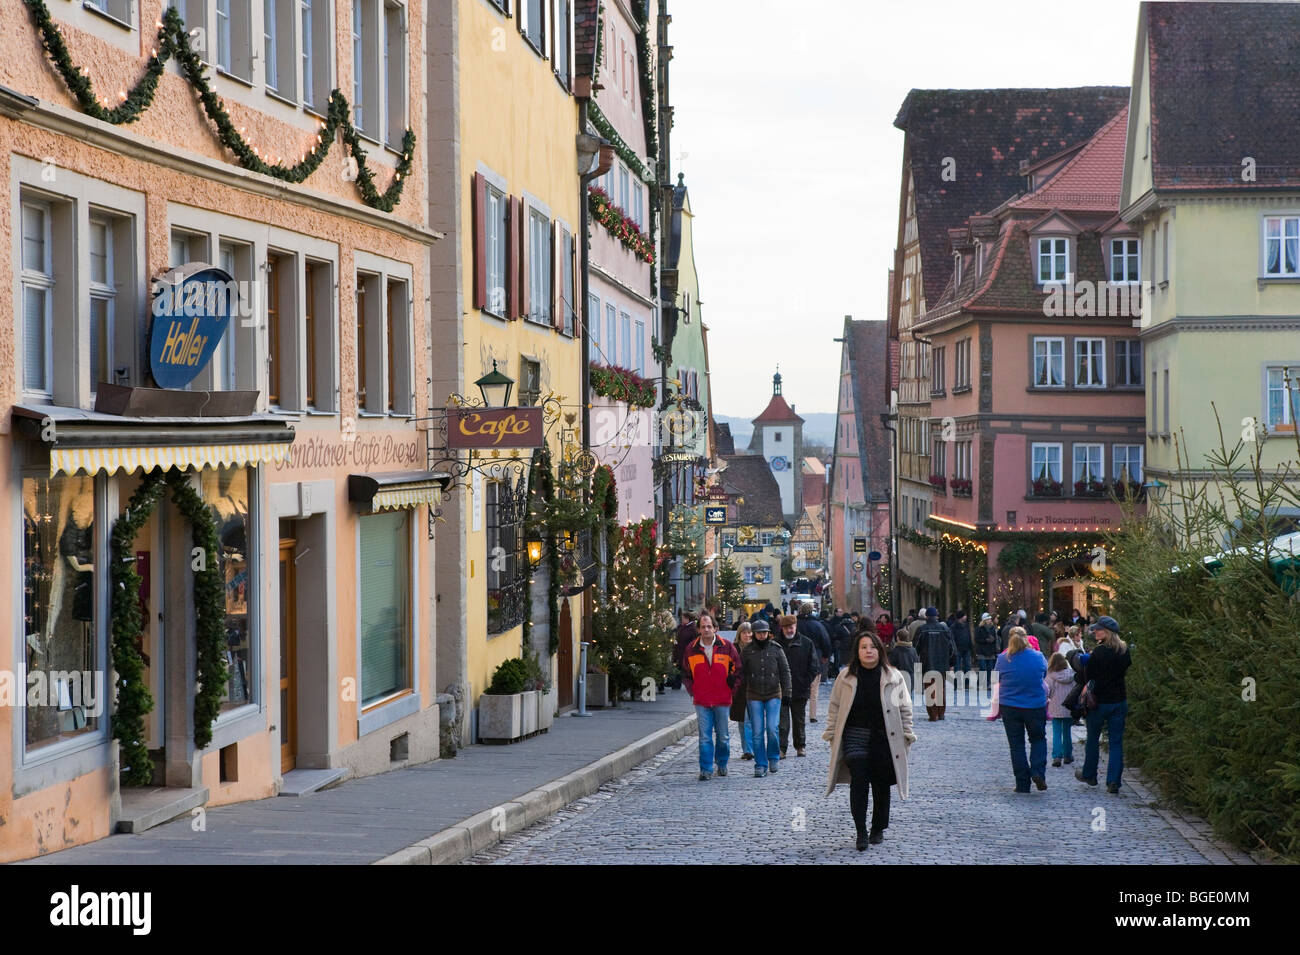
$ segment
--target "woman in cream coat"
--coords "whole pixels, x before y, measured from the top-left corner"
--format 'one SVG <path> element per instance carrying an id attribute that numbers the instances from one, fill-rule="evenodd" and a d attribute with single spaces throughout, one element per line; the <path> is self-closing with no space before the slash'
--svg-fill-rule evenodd
<path id="1" fill-rule="evenodd" d="M 857 831 L 857 847 L 860 851 L 883 840 L 883 830 L 888 827 L 889 785 L 897 783 L 901 799 L 908 796 L 908 748 L 914 739 L 910 694 L 902 674 L 890 665 L 882 643 L 869 623 L 855 635 L 854 652 L 847 668 L 840 673 L 831 691 L 824 739 L 832 743 L 826 793 L 829 797 L 839 782 L 851 785 L 850 805 Z M 865 697 L 855 704 L 860 680 L 879 685 L 879 701 Z M 874 798 L 871 831 L 865 831 L 868 786 Z"/>

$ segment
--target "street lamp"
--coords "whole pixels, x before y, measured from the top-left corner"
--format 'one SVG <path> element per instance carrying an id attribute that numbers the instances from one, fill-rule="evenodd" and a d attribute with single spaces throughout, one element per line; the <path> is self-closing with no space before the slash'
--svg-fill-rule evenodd
<path id="1" fill-rule="evenodd" d="M 498 371 L 496 360 L 494 358 L 492 371 L 479 378 L 475 383 L 479 389 L 486 407 L 508 407 L 510 393 L 515 380 Z"/>
<path id="2" fill-rule="evenodd" d="M 542 557 L 542 541 L 536 538 L 527 539 L 527 554 L 530 565 L 535 568 L 539 565 Z"/>
<path id="3" fill-rule="evenodd" d="M 1144 484 L 1144 487 L 1157 505 L 1163 504 L 1169 485 L 1161 481 L 1157 478 L 1148 483 Z"/>

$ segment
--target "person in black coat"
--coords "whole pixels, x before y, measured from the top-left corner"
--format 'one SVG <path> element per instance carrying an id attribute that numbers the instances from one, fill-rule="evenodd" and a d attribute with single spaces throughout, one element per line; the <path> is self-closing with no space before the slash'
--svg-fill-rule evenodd
<path id="1" fill-rule="evenodd" d="M 833 649 L 829 635 L 823 623 L 812 615 L 811 604 L 804 603 L 797 616 L 797 632 L 811 641 L 818 655 L 818 674 L 814 677 L 809 693 L 809 722 L 816 724 L 820 682 L 826 678 Z"/>
<path id="2" fill-rule="evenodd" d="M 958 609 L 951 630 L 956 652 L 956 668 L 959 674 L 972 670 L 972 658 L 973 642 L 968 613 L 963 609 Z"/>
<path id="3" fill-rule="evenodd" d="M 776 642 L 785 653 L 788 661 L 791 681 L 791 693 L 788 701 L 783 699 L 779 724 L 781 757 L 785 757 L 792 726 L 796 756 L 804 756 L 806 743 L 805 728 L 805 713 L 809 695 L 814 679 L 820 672 L 818 652 L 811 640 L 797 632 L 797 621 L 795 617 L 784 614 L 779 620 L 781 633 Z"/>
<path id="4" fill-rule="evenodd" d="M 939 621 L 937 608 L 931 607 L 926 610 L 926 623 L 917 630 L 914 644 L 924 671 L 926 708 L 930 721 L 943 720 L 946 708 L 945 672 L 956 663 L 956 647 L 951 633 L 946 625 Z"/>

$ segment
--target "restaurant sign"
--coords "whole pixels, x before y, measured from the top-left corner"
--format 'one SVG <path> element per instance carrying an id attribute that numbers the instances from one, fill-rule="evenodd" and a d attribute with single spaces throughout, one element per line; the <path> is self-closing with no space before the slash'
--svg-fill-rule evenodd
<path id="1" fill-rule="evenodd" d="M 486 409 L 480 408 L 454 408 L 448 410 L 447 429 L 447 448 L 452 449 L 528 449 L 540 447 L 544 442 L 543 411 L 540 407 Z"/>
<path id="2" fill-rule="evenodd" d="M 234 314 L 239 310 L 241 297 L 238 284 L 227 271 L 204 263 L 190 263 L 169 272 L 154 282 L 150 339 L 150 368 L 156 384 L 163 389 L 182 389 L 191 382 L 211 359 Z"/>

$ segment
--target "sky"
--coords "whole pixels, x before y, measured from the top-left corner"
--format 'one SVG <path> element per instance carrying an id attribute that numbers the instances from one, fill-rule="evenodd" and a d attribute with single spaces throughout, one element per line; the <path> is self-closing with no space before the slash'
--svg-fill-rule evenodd
<path id="1" fill-rule="evenodd" d="M 887 280 L 896 238 L 903 135 L 892 123 L 909 89 L 1130 85 L 1138 11 L 1138 0 L 969 0 L 960 3 L 937 0 L 822 0 L 816 4 L 774 0 L 669 0 L 670 92 L 676 116 L 671 138 L 673 173 L 683 172 L 691 197 L 702 317 L 708 329 L 712 400 L 716 414 L 753 417 L 766 406 L 778 362 L 785 396 L 801 412 L 835 412 L 843 317 L 884 320 L 887 313 Z"/>

